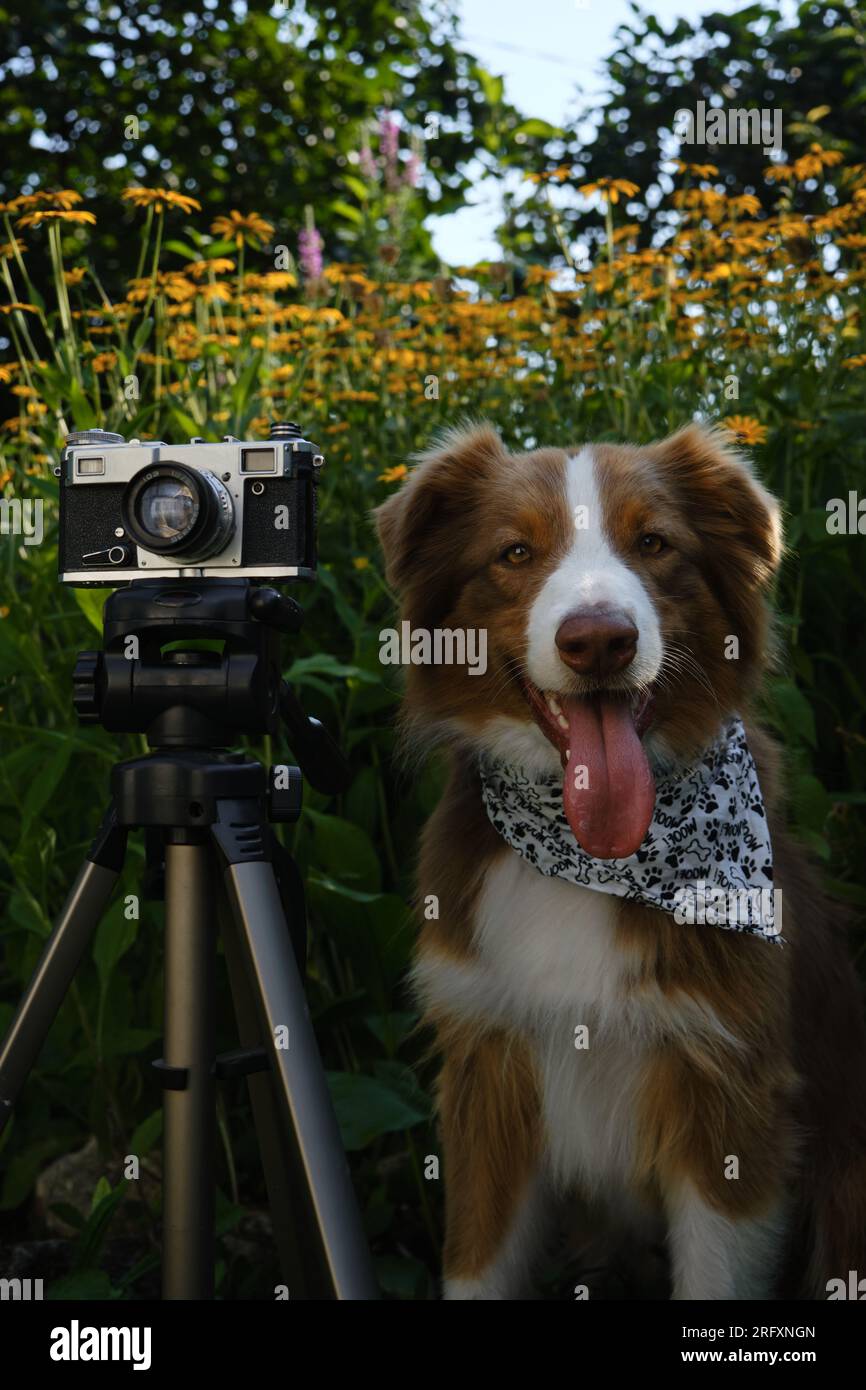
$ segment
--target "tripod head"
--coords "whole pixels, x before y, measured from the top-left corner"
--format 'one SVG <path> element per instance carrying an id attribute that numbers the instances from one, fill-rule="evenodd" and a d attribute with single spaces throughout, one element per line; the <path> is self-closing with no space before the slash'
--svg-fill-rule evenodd
<path id="1" fill-rule="evenodd" d="M 81 723 L 100 723 L 107 731 L 144 733 L 151 748 L 226 749 L 245 735 L 276 735 L 282 721 L 297 762 L 313 787 L 329 795 L 345 788 L 349 769 L 339 749 L 319 721 L 308 717 L 280 673 L 279 634 L 299 632 L 304 616 L 299 605 L 273 588 L 255 586 L 247 579 L 161 579 L 138 580 L 111 593 L 104 607 L 104 650 L 80 653 L 75 668 L 73 701 Z"/>

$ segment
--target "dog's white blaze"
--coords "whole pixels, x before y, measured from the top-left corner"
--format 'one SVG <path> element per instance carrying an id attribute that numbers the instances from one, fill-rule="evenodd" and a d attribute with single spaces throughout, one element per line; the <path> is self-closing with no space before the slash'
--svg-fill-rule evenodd
<path id="1" fill-rule="evenodd" d="M 607 538 L 593 452 L 589 446 L 566 461 L 567 503 L 570 515 L 588 519 L 587 527 L 575 527 L 575 539 L 568 553 L 542 586 L 528 615 L 526 668 L 533 683 L 543 690 L 563 690 L 567 673 L 555 643 L 556 632 L 565 617 L 586 606 L 601 605 L 622 611 L 634 622 L 639 634 L 635 659 L 628 669 L 628 678 L 640 684 L 652 682 L 661 667 L 663 648 L 660 627 L 653 603 L 639 577 L 619 557 Z"/>

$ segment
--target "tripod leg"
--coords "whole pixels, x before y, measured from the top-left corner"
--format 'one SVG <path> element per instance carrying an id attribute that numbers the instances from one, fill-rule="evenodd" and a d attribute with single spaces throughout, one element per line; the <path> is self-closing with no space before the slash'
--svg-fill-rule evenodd
<path id="1" fill-rule="evenodd" d="M 270 1056 L 273 1082 L 283 1116 L 293 1131 L 300 1165 L 313 1214 L 318 1262 L 324 1266 L 331 1292 L 338 1299 L 366 1300 L 378 1297 L 372 1265 L 354 1195 L 340 1135 L 327 1086 L 272 867 L 267 861 L 228 864 L 224 875 L 244 948 L 248 973 L 259 1007 L 266 1047 Z M 278 1033 L 287 1030 L 288 1047 L 279 1046 Z"/>
<path id="2" fill-rule="evenodd" d="M 112 806 L 78 874 L 0 1049 L 0 1134 L 11 1116 L 13 1105 L 35 1061 L 65 996 L 92 933 L 107 905 L 123 865 L 127 833 L 117 827 Z"/>
<path id="3" fill-rule="evenodd" d="M 292 1297 L 307 1299 L 315 1296 L 315 1281 L 304 1267 L 302 1254 L 307 1216 L 303 1203 L 303 1178 L 290 1130 L 282 1124 L 273 1075 L 270 1070 L 247 1075 L 247 1084 L 265 1180 L 272 1226 L 282 1274 Z M 236 923 L 225 895 L 220 895 L 220 927 L 241 1048 L 251 1049 L 263 1046 L 262 1028 Z"/>
<path id="4" fill-rule="evenodd" d="M 165 889 L 166 909 L 164 1055 L 162 1063 L 164 1094 L 163 1231 L 163 1298 L 169 1300 L 209 1299 L 213 1297 L 215 1092 L 214 982 L 216 939 L 213 853 L 202 836 L 197 844 L 167 841 L 165 855 Z M 186 838 L 199 837 L 199 832 L 187 832 Z M 185 832 L 174 832 L 180 841 Z"/>

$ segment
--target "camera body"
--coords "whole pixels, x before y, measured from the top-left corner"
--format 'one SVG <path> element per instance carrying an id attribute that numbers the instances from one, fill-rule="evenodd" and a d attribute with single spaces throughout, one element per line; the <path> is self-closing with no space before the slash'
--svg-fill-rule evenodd
<path id="1" fill-rule="evenodd" d="M 215 443 L 196 437 L 180 447 L 160 441 L 125 440 L 123 436 L 97 429 L 70 434 L 61 456 L 58 565 L 61 581 L 78 586 L 116 586 L 132 580 L 165 577 L 243 577 L 255 579 L 315 578 L 316 563 L 316 489 L 323 456 L 293 422 L 274 423 L 268 440 L 239 440 L 230 435 Z"/>

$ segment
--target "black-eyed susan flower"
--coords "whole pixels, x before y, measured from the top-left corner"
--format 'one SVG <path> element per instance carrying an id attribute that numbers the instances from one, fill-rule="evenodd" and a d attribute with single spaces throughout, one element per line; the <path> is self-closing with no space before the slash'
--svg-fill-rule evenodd
<path id="1" fill-rule="evenodd" d="M 762 444 L 766 441 L 768 430 L 755 417 L 740 415 L 732 415 L 727 417 L 721 422 L 725 428 L 735 435 L 738 441 L 750 445 Z"/>
<path id="2" fill-rule="evenodd" d="M 232 210 L 228 214 L 219 216 L 211 223 L 211 232 L 228 240 L 233 240 L 238 247 L 244 243 L 258 248 L 268 241 L 274 230 L 273 225 L 256 213 L 243 214 L 237 210 Z"/>
<path id="3" fill-rule="evenodd" d="M 61 210 L 40 208 L 17 219 L 17 227 L 24 228 L 30 226 L 36 226 L 44 222 L 65 222 L 86 225 L 92 225 L 96 223 L 96 218 L 93 213 L 85 210 Z"/>
<path id="4" fill-rule="evenodd" d="M 169 189 L 160 188 L 152 189 L 140 186 L 133 186 L 124 190 L 121 196 L 123 200 L 131 202 L 134 206 L 152 208 L 159 214 L 169 207 L 174 207 L 186 212 L 201 210 L 201 205 L 196 199 Z"/>
<path id="5" fill-rule="evenodd" d="M 607 199 L 609 203 L 616 205 L 621 197 L 631 198 L 639 192 L 639 186 L 628 180 L 603 177 L 579 187 L 577 191 L 587 197 L 597 193 Z"/>

